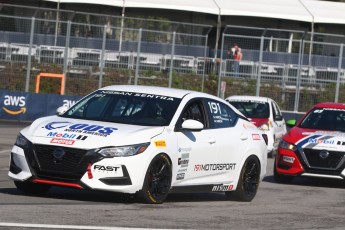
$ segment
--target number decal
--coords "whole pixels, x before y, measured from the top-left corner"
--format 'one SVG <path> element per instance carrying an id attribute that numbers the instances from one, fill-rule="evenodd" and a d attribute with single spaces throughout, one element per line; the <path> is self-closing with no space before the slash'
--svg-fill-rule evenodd
<path id="1" fill-rule="evenodd" d="M 208 102 L 209 108 L 210 108 L 210 112 L 213 114 L 221 114 L 220 104 L 215 102 Z"/>

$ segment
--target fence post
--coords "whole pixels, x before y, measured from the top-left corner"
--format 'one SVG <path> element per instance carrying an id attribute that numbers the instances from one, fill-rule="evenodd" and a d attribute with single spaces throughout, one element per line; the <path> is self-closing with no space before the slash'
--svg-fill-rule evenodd
<path id="1" fill-rule="evenodd" d="M 28 59 L 27 66 L 26 77 L 25 92 L 29 92 L 30 79 L 31 69 L 31 56 L 33 43 L 33 39 L 35 26 L 35 17 L 32 17 L 31 24 L 30 40 L 29 49 Z"/>
<path id="2" fill-rule="evenodd" d="M 338 102 L 339 98 L 339 90 L 340 84 L 341 70 L 342 66 L 343 52 L 343 43 L 341 43 L 339 54 L 338 67 L 337 80 L 336 87 L 335 98 L 335 102 Z"/>
<path id="3" fill-rule="evenodd" d="M 264 40 L 264 36 L 266 32 L 265 30 L 262 36 L 261 35 L 260 44 L 260 48 L 259 59 L 258 72 L 257 79 L 256 92 L 256 96 L 260 96 L 260 92 L 261 78 L 261 70 L 263 55 Z"/>
<path id="4" fill-rule="evenodd" d="M 298 68 L 297 72 L 296 87 L 295 99 L 294 108 L 294 112 L 298 112 L 299 102 L 300 93 L 301 75 L 301 71 L 303 59 L 304 46 L 305 40 L 304 42 L 304 37 L 303 35 L 301 42 L 299 53 Z"/>
<path id="5" fill-rule="evenodd" d="M 203 71 L 202 76 L 202 81 L 201 92 L 204 92 L 204 88 L 205 74 L 206 64 L 207 48 L 208 39 L 208 35 L 206 35 L 205 43 L 204 58 L 203 66 L 202 71 Z M 199 64 L 197 61 L 197 73 L 198 71 L 198 64 Z"/>
<path id="6" fill-rule="evenodd" d="M 67 28 L 66 39 L 64 53 L 65 54 L 63 66 L 63 73 L 65 77 L 64 78 L 64 86 L 66 87 L 67 70 L 67 68 L 69 56 L 68 49 L 69 51 L 69 45 L 71 29 L 71 21 L 69 20 L 67 24 Z M 65 88 L 64 91 L 65 92 L 66 92 Z"/>
<path id="7" fill-rule="evenodd" d="M 176 37 L 176 33 L 174 30 L 173 35 L 172 47 L 171 54 L 170 68 L 169 75 L 169 83 L 168 87 L 170 88 L 172 87 L 173 67 L 174 56 L 175 46 Z"/>
<path id="8" fill-rule="evenodd" d="M 221 95 L 221 80 L 222 72 L 223 56 L 224 42 L 225 38 L 225 34 L 223 32 L 222 36 L 222 40 L 220 56 L 219 70 L 218 75 L 218 79 L 217 96 L 220 97 Z M 217 57 L 215 57 L 215 61 L 214 62 L 216 66 L 217 64 Z"/>
<path id="9" fill-rule="evenodd" d="M 140 64 L 140 56 L 141 44 L 142 32 L 142 28 L 139 29 L 138 40 L 137 55 L 136 54 L 137 58 L 136 61 L 135 78 L 134 85 L 137 85 L 138 83 L 139 72 Z"/>
<path id="10" fill-rule="evenodd" d="M 100 68 L 99 83 L 99 87 L 97 88 L 101 88 L 102 86 L 104 70 L 104 59 L 105 53 L 106 37 L 106 31 L 107 25 L 104 25 L 103 36 L 102 45 L 102 49 L 101 54 L 99 68 Z"/>

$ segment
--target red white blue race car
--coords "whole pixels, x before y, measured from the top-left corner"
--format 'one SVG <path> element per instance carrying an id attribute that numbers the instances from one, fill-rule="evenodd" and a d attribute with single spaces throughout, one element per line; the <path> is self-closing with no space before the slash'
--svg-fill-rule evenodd
<path id="1" fill-rule="evenodd" d="M 122 85 L 102 88 L 86 96 L 70 108 L 58 108 L 60 115 L 41 118 L 35 121 L 31 125 L 20 132 L 12 149 L 9 175 L 14 181 L 17 188 L 27 193 L 43 193 L 48 191 L 51 186 L 62 186 L 83 189 L 90 189 L 135 194 L 145 203 L 163 203 L 169 192 L 206 192 L 225 192 L 227 197 L 250 202 L 255 196 L 260 182 L 266 173 L 267 157 L 267 136 L 252 124 L 236 109 L 223 100 L 208 94 L 184 90 L 155 87 Z"/>
<path id="2" fill-rule="evenodd" d="M 288 121 L 287 125 L 295 125 L 283 138 L 279 145 L 274 170 L 274 177 L 277 182 L 287 183 L 291 181 L 294 177 L 299 176 L 325 178 L 345 180 L 345 104 L 337 103 L 321 103 L 316 105 L 306 113 L 306 114 L 296 125 L 296 121 Z"/>

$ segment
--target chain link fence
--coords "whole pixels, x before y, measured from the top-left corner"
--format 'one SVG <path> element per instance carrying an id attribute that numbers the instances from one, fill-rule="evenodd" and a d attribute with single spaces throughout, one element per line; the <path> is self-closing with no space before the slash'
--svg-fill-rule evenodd
<path id="1" fill-rule="evenodd" d="M 252 27 L 226 26 L 223 32 L 218 57 L 214 57 L 208 43 L 208 38 L 211 26 L 195 24 L 179 23 L 149 19 L 139 19 L 90 14 L 77 12 L 25 7 L 16 7 L 0 3 L 0 89 L 36 92 L 36 76 L 41 73 L 65 73 L 65 95 L 82 96 L 100 87 L 115 84 L 128 84 L 151 85 L 197 90 L 224 97 L 232 95 L 254 95 L 272 97 L 285 111 L 304 112 L 316 103 L 323 101 L 345 102 L 345 67 L 343 47 L 344 37 L 330 34 L 307 33 L 303 31 L 286 30 Z M 39 92 L 48 93 L 60 93 L 61 80 L 56 78 L 42 78 Z M 242 58 L 234 57 L 235 51 L 241 50 Z"/>

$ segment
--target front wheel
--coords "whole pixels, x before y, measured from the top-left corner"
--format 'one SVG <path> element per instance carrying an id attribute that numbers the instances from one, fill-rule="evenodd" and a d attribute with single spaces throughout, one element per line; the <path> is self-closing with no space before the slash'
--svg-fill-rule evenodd
<path id="1" fill-rule="evenodd" d="M 138 199 L 144 203 L 153 204 L 160 204 L 164 202 L 167 197 L 168 193 L 170 189 L 172 177 L 172 170 L 171 163 L 169 159 L 165 154 L 161 153 L 153 158 L 150 164 L 146 173 L 142 189 L 138 193 Z"/>
<path id="2" fill-rule="evenodd" d="M 42 195 L 48 192 L 51 187 L 50 185 L 45 184 L 41 184 L 29 182 L 15 181 L 14 182 L 15 186 L 21 191 L 27 194 L 32 195 Z"/>
<path id="3" fill-rule="evenodd" d="M 237 188 L 235 191 L 229 192 L 225 192 L 226 196 L 232 200 L 243 201 L 248 202 L 252 201 L 256 194 L 258 189 L 260 178 L 260 164 L 258 158 L 254 156 L 250 156 L 245 162 L 241 171 L 238 183 Z"/>

